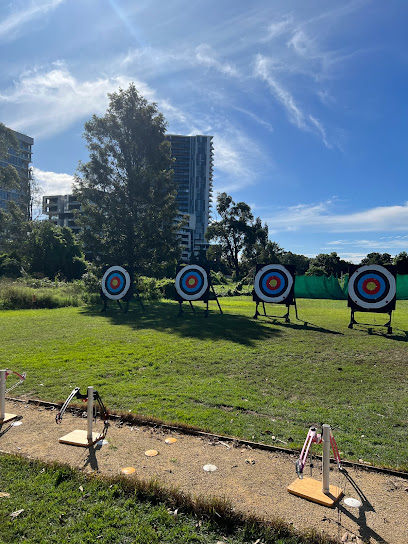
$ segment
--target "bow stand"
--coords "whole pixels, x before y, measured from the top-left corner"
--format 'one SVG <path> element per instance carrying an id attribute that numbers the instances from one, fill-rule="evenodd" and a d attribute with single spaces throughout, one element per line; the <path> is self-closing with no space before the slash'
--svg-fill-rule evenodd
<path id="1" fill-rule="evenodd" d="M 342 471 L 341 462 L 338 449 L 333 434 L 329 425 L 324 424 L 322 427 L 322 433 L 318 434 L 315 427 L 311 427 L 309 430 L 299 458 L 296 464 L 296 473 L 298 477 L 288 488 L 289 493 L 312 501 L 325 506 L 333 507 L 336 502 L 342 497 L 343 491 L 338 487 L 329 484 L 330 468 L 330 448 L 332 448 L 335 460 L 337 464 L 339 471 Z M 312 444 L 320 444 L 321 442 L 323 446 L 322 467 L 322 483 L 310 478 L 303 478 L 303 472 L 307 459 L 308 454 Z M 310 467 L 312 473 L 313 464 L 311 463 Z"/>
<path id="2" fill-rule="evenodd" d="M 80 387 L 76 387 L 70 394 L 55 417 L 56 423 L 59 424 L 62 422 L 62 418 L 71 401 L 75 398 L 79 399 L 87 403 L 87 431 L 77 430 L 71 432 L 59 439 L 59 443 L 89 447 L 93 445 L 97 442 L 105 438 L 109 425 L 108 419 L 110 414 L 105 407 L 98 392 L 94 391 L 93 387 L 88 387 L 86 394 L 80 394 Z M 97 411 L 95 401 L 98 403 L 100 416 L 104 423 L 103 431 L 99 434 L 92 431 L 92 423 L 97 419 Z"/>

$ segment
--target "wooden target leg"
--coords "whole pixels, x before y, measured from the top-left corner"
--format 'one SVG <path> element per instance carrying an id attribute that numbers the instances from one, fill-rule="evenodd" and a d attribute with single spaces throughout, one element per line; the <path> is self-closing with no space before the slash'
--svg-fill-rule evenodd
<path id="1" fill-rule="evenodd" d="M 290 314 L 290 305 L 287 305 L 287 312 L 283 317 L 285 318 L 285 322 L 288 323 L 290 323 L 289 312 Z"/>
<path id="2" fill-rule="evenodd" d="M 206 304 L 206 308 L 204 313 L 204 317 L 207 318 L 208 318 L 209 314 L 209 301 L 207 300 Z"/>
<path id="3" fill-rule="evenodd" d="M 181 317 L 183 313 L 182 302 L 179 302 L 179 312 L 177 317 Z"/>
<path id="4" fill-rule="evenodd" d="M 387 329 L 387 334 L 392 334 L 392 328 L 391 323 L 392 315 L 392 311 L 390 311 L 389 314 L 389 320 L 387 324 L 386 323 Z"/>
<path id="5" fill-rule="evenodd" d="M 191 301 L 189 301 L 189 303 L 194 315 L 195 315 L 195 311 L 194 306 L 193 306 Z"/>
<path id="6" fill-rule="evenodd" d="M 103 300 L 103 309 L 102 307 L 101 312 L 106 312 L 107 310 L 107 300 L 105 297 Z"/>
<path id="7" fill-rule="evenodd" d="M 262 302 L 264 314 L 265 317 L 267 315 L 266 312 L 265 304 L 266 303 Z"/>
<path id="8" fill-rule="evenodd" d="M 216 294 L 213 286 L 211 284 L 211 288 L 217 303 L 220 313 L 223 314 L 218 298 Z"/>

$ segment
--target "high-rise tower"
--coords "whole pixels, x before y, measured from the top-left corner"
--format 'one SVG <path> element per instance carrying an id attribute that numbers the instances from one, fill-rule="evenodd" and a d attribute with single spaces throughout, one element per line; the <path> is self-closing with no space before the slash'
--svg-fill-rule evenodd
<path id="1" fill-rule="evenodd" d="M 197 254 L 201 250 L 206 250 L 208 246 L 205 235 L 208 226 L 212 191 L 213 161 L 213 153 L 212 136 L 188 136 L 168 134 L 166 138 L 170 143 L 172 156 L 175 160 L 172 167 L 174 171 L 174 179 L 177 189 L 177 195 L 176 199 L 180 215 L 188 217 L 188 222 L 181 230 L 179 234 L 183 248 L 182 259 L 189 260 L 192 254 Z"/>

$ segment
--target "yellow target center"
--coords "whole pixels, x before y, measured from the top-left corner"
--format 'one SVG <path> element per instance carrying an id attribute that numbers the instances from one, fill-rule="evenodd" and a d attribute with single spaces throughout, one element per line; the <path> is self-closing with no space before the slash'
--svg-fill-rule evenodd
<path id="1" fill-rule="evenodd" d="M 195 279 L 193 278 L 189 279 L 188 282 L 189 286 L 193 286 L 195 283 Z"/>
<path id="2" fill-rule="evenodd" d="M 272 279 L 269 283 L 271 284 L 269 285 L 273 288 L 274 286 L 275 288 L 277 284 L 277 280 L 276 279 Z"/>
<path id="3" fill-rule="evenodd" d="M 370 291 L 371 291 L 375 290 L 377 286 L 376 286 L 375 282 L 368 282 L 366 286 L 366 288 Z"/>
<path id="4" fill-rule="evenodd" d="M 118 286 L 119 282 L 117 279 L 113 279 L 112 284 L 113 287 L 116 288 Z"/>

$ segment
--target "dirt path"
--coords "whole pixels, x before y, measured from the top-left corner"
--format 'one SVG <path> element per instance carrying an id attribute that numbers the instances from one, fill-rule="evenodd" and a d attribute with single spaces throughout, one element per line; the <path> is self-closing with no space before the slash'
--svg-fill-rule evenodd
<path id="1" fill-rule="evenodd" d="M 343 498 L 333 510 L 289 494 L 286 487 L 296 479 L 295 468 L 296 457 L 281 453 L 272 453 L 183 434 L 166 432 L 158 428 L 128 426 L 111 423 L 106 439 L 109 443 L 89 449 L 59 443 L 59 438 L 76 429 L 86 430 L 86 420 L 66 413 L 61 425 L 55 425 L 55 411 L 18 402 L 6 402 L 6 411 L 21 416 L 21 425 L 10 427 L 6 424 L 0 430 L 0 450 L 49 461 L 60 461 L 87 471 L 97 471 L 109 475 L 118 475 L 123 467 L 134 467 L 136 476 L 146 479 L 155 477 L 164 484 L 170 484 L 189 494 L 224 497 L 231 501 L 236 509 L 254 514 L 259 518 L 271 519 L 278 516 L 298 529 L 314 528 L 340 540 L 349 532 L 348 542 L 356 542 L 358 538 L 371 543 L 408 544 L 408 481 L 401 478 L 348 468 L 348 479 L 335 468 L 331 472 L 330 483 L 344 489 L 345 498 L 352 497 L 362 502 L 362 508 L 347 506 Z M 321 481 L 321 464 L 318 459 L 312 477 Z M 205 472 L 202 467 L 207 464 L 213 464 L 218 468 L 213 472 Z M 147 457 L 144 452 L 153 449 L 160 453 L 154 457 Z M 169 446 L 164 440 L 170 436 L 178 440 Z M 95 432 L 101 430 L 102 425 L 99 420 L 95 425 Z M 304 476 L 309 475 L 308 467 Z"/>

